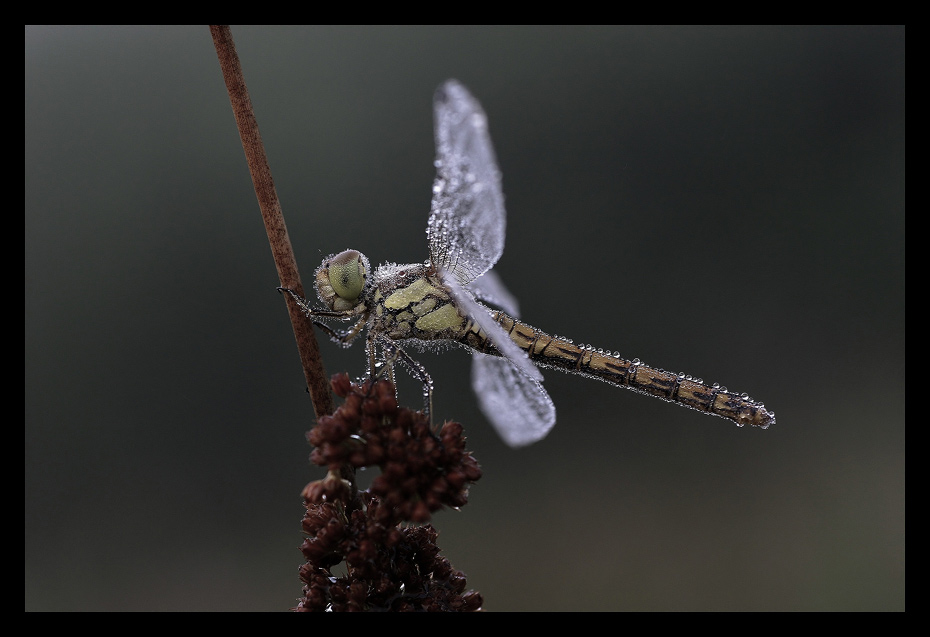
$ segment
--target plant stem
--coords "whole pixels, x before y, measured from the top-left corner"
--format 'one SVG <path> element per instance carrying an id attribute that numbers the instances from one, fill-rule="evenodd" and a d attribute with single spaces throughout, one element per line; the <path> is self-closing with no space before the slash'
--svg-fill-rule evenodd
<path id="1" fill-rule="evenodd" d="M 295 291 L 301 296 L 305 296 L 293 251 L 252 106 L 229 25 L 211 25 L 210 28 L 256 193 L 281 286 Z M 311 321 L 303 313 L 287 294 L 283 294 L 289 313 L 308 388 L 317 418 L 334 413 L 334 404 L 329 382 L 323 366 Z"/>

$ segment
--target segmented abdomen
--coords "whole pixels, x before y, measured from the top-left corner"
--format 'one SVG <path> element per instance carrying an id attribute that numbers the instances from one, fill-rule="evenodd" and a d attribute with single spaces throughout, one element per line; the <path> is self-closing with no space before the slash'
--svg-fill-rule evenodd
<path id="1" fill-rule="evenodd" d="M 542 367 L 554 368 L 594 378 L 730 420 L 741 426 L 748 425 L 766 428 L 775 422 L 775 416 L 760 403 L 743 394 L 736 394 L 718 385 L 708 385 L 687 375 L 654 368 L 635 360 L 631 360 L 590 347 L 577 345 L 566 339 L 551 336 L 500 311 L 491 311 L 492 315 L 517 345 L 527 352 L 532 361 Z M 466 332 L 459 341 L 479 351 L 495 355 L 500 355 L 484 332 L 470 321 Z"/>

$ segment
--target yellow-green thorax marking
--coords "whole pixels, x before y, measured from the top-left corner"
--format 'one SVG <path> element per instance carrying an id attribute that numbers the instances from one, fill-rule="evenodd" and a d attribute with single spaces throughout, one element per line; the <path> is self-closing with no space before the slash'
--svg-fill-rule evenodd
<path id="1" fill-rule="evenodd" d="M 393 339 L 448 340 L 457 341 L 463 335 L 466 320 L 456 307 L 448 291 L 435 274 L 425 265 L 410 266 L 376 282 L 373 298 L 372 319 L 371 328 Z"/>

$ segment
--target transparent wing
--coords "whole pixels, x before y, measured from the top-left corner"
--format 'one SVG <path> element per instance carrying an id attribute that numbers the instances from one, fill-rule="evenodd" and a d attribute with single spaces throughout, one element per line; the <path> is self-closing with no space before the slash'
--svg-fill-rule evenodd
<path id="1" fill-rule="evenodd" d="M 499 173 L 487 126 L 487 118 L 477 100 L 457 81 L 451 79 L 438 88 L 434 98 L 437 175 L 434 182 L 430 217 L 427 230 L 431 263 L 438 269 L 446 268 L 461 285 L 466 285 L 480 276 L 495 264 L 503 252 L 506 222 Z"/>
<path id="2" fill-rule="evenodd" d="M 515 367 L 525 376 L 538 382 L 543 380 L 542 375 L 538 369 L 530 360 L 526 352 L 517 346 L 505 331 L 492 317 L 487 307 L 479 304 L 468 290 L 460 286 L 447 270 L 440 270 L 440 275 L 444 283 L 450 292 L 460 311 L 472 318 L 487 335 L 491 342 L 508 361 L 508 365 Z"/>
<path id="3" fill-rule="evenodd" d="M 474 319 L 503 356 L 474 355 L 473 385 L 483 411 L 505 442 L 514 447 L 530 444 L 543 438 L 555 424 L 555 407 L 541 384 L 542 376 L 526 355 L 493 319 L 487 309 L 476 301 L 473 293 L 517 317 L 517 302 L 494 273 L 489 271 L 501 256 L 504 247 L 506 220 L 498 168 L 487 128 L 487 118 L 477 100 L 458 82 L 450 79 L 437 90 L 434 100 L 437 175 L 434 182 L 430 216 L 427 231 L 431 262 L 449 289 L 460 310 Z"/>
<path id="4" fill-rule="evenodd" d="M 503 440 L 512 447 L 529 445 L 544 438 L 555 424 L 556 416 L 555 407 L 548 394 L 539 382 L 524 375 L 508 359 L 477 353 L 473 353 L 472 381 L 481 409 Z"/>
<path id="5" fill-rule="evenodd" d="M 508 290 L 494 270 L 490 270 L 467 286 L 477 299 L 488 302 L 498 307 L 514 318 L 520 318 L 518 301 Z"/>

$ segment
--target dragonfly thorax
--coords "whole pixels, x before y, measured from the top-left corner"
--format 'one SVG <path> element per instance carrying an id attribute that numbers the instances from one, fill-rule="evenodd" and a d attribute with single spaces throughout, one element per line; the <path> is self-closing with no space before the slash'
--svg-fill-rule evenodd
<path id="1" fill-rule="evenodd" d="M 319 299 L 329 308 L 336 311 L 348 311 L 358 306 L 362 299 L 367 282 L 370 269 L 367 257 L 363 254 L 355 250 L 346 250 L 337 254 L 327 257 L 315 271 L 315 283 Z"/>

